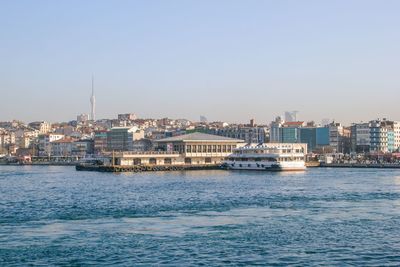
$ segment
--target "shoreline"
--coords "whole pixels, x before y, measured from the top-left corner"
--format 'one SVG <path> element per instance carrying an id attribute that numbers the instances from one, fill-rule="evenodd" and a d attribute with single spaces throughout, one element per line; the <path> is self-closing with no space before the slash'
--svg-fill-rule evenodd
<path id="1" fill-rule="evenodd" d="M 156 165 L 153 166 L 149 165 L 142 165 L 140 166 L 80 166 L 78 171 L 89 171 L 110 172 L 111 169 L 117 169 L 116 173 L 117 172 L 140 171 L 163 170 L 168 171 L 172 171 L 177 169 L 182 170 L 198 170 L 221 169 L 219 165 L 178 165 L 180 166 Z M 313 163 L 306 164 L 307 168 L 356 168 L 387 169 L 400 169 L 400 164 L 372 164 L 350 163 L 323 163 L 317 164 L 313 162 Z M 25 164 L 17 163 L 8 163 L 0 162 L 0 166 L 65 166 L 76 167 L 80 165 L 77 163 L 66 163 L 54 162 L 32 163 Z"/>
<path id="2" fill-rule="evenodd" d="M 321 163 L 319 166 L 319 167 L 324 168 L 362 168 L 385 169 L 400 169 L 400 164 L 382 163 L 384 164 L 372 164 L 352 163 Z"/>

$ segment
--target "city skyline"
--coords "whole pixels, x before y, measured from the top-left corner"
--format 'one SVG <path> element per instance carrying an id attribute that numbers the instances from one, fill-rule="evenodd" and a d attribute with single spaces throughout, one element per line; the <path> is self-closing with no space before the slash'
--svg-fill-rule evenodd
<path id="1" fill-rule="evenodd" d="M 298 119 L 320 121 L 326 117 L 345 124 L 379 118 L 400 119 L 397 107 L 400 83 L 398 79 L 400 34 L 397 28 L 400 22 L 397 12 L 400 6 L 397 1 L 334 1 L 327 3 L 315 1 L 283 1 L 279 2 L 259 1 L 219 1 L 185 2 L 179 1 L 157 2 L 157 6 L 149 3 L 124 1 L 113 3 L 105 1 L 69 2 L 8 2 L 3 4 L 1 36 L 5 39 L 0 43 L 1 96 L 0 120 L 19 119 L 25 121 L 45 120 L 53 122 L 71 120 L 81 113 L 90 114 L 91 74 L 96 76 L 96 118 L 111 118 L 119 113 L 133 112 L 144 118 L 156 118 L 167 117 L 197 120 L 201 114 L 211 121 L 245 122 L 254 117 L 259 124 L 268 123 L 286 110 L 300 110 Z"/>

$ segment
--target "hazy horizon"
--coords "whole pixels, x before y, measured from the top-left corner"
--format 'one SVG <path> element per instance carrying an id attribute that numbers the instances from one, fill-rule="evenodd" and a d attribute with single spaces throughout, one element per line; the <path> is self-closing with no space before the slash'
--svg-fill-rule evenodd
<path id="1" fill-rule="evenodd" d="M 246 122 L 253 117 L 258 124 L 266 124 L 285 111 L 298 110 L 300 120 L 320 122 L 324 117 L 347 124 L 384 117 L 400 121 L 398 106 L 400 91 L 399 71 L 400 67 L 400 30 L 400 1 L 227 1 L 3 1 L 0 13 L 0 58 L 0 100 L 0 121 L 18 119 L 26 122 L 38 120 L 65 121 L 76 119 L 76 115 L 90 112 L 91 76 L 95 77 L 97 118 L 115 118 L 118 113 L 134 113 L 143 118 L 184 118 L 197 121 L 202 114 L 212 121 Z"/>

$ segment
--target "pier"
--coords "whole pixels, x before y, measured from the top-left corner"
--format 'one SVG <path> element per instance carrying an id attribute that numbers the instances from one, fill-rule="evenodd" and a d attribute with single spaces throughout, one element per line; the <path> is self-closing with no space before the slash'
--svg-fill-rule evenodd
<path id="1" fill-rule="evenodd" d="M 116 173 L 125 172 L 140 172 L 163 171 L 177 171 L 200 170 L 216 170 L 221 169 L 220 165 L 210 164 L 205 165 L 158 165 L 160 166 L 154 165 L 140 165 L 126 166 L 120 165 L 110 166 L 106 166 L 98 165 L 100 166 L 92 165 L 76 165 L 76 171 L 85 171 L 108 172 L 112 172 Z"/>
<path id="2" fill-rule="evenodd" d="M 373 163 L 367 163 L 369 164 L 361 163 L 322 163 L 318 166 L 321 167 L 340 168 L 370 168 L 393 169 L 400 169 L 400 164 L 384 163 L 379 164 Z"/>

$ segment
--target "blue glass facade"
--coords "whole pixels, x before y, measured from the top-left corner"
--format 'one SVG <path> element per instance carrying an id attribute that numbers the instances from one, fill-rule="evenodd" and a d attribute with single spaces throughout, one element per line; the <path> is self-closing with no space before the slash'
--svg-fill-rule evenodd
<path id="1" fill-rule="evenodd" d="M 315 149 L 316 147 L 316 129 L 318 128 L 300 128 L 300 143 L 306 143 L 308 147 L 308 151 L 311 151 Z"/>
<path id="2" fill-rule="evenodd" d="M 285 127 L 286 128 L 281 128 L 281 137 L 282 143 L 297 143 L 299 140 L 299 128 Z"/>
<path id="3" fill-rule="evenodd" d="M 317 128 L 316 129 L 316 145 L 319 146 L 326 146 L 330 145 L 329 127 L 319 127 Z"/>

